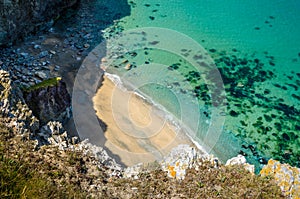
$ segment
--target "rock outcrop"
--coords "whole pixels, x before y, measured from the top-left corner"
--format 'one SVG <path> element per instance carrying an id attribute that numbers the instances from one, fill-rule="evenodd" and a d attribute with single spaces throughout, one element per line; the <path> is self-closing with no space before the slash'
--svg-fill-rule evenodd
<path id="1" fill-rule="evenodd" d="M 65 83 L 59 80 L 56 85 L 47 86 L 36 89 L 25 93 L 25 100 L 33 112 L 33 113 L 40 121 L 43 125 L 47 123 L 51 120 L 64 122 L 71 117 L 70 109 L 71 103 L 71 99 L 66 87 Z"/>
<path id="2" fill-rule="evenodd" d="M 199 150 L 188 145 L 178 145 L 177 147 L 173 148 L 169 155 L 165 157 L 161 164 L 162 170 L 166 171 L 167 172 L 169 177 L 179 179 L 177 180 L 182 180 L 184 179 L 186 174 L 186 170 L 189 169 L 193 168 L 197 170 L 202 161 L 207 161 L 211 163 L 214 167 L 218 167 L 220 162 L 219 161 L 219 160 L 211 155 L 205 154 L 200 152 Z"/>
<path id="3" fill-rule="evenodd" d="M 15 86 L 11 80 L 8 72 L 0 69 L 0 116 L 6 120 L 7 126 L 13 129 L 13 131 L 23 134 L 28 133 L 32 133 L 36 132 L 39 128 L 39 123 L 38 119 L 34 116 L 22 97 L 22 93 L 19 88 Z"/>
<path id="4" fill-rule="evenodd" d="M 300 197 L 300 169 L 295 167 L 291 167 L 290 165 L 286 164 L 282 164 L 278 161 L 271 159 L 268 162 L 268 164 L 264 166 L 260 173 L 263 176 L 271 176 L 275 178 L 275 180 L 280 187 L 284 195 L 288 197 L 289 198 L 295 199 L 299 199 Z"/>
<path id="5" fill-rule="evenodd" d="M 56 121 L 51 120 L 44 124 L 41 123 L 38 118 L 33 115 L 33 111 L 27 105 L 23 97 L 21 90 L 11 81 L 9 73 L 4 70 L 0 70 L 0 117 L 5 123 L 7 127 L 11 128 L 14 133 L 16 133 L 26 139 L 30 139 L 35 141 L 35 145 L 34 147 L 36 150 L 41 149 L 44 145 L 48 145 L 52 147 L 57 147 L 62 154 L 65 151 L 76 151 L 85 154 L 85 155 L 94 159 L 94 165 L 104 165 L 112 170 L 109 175 L 121 175 L 122 167 L 111 158 L 103 148 L 91 144 L 86 140 L 80 141 L 78 137 L 71 137 L 64 128 L 61 122 L 56 117 Z M 60 84 L 53 87 L 54 88 L 49 87 L 38 89 L 39 92 L 43 91 L 42 99 L 43 97 L 46 102 L 51 102 L 51 105 L 55 107 L 62 103 L 61 100 L 66 98 L 57 97 L 57 94 L 61 96 L 66 95 L 66 90 L 64 84 Z M 52 109 L 54 115 L 56 111 L 60 112 L 64 110 L 62 105 L 62 110 L 56 109 Z M 39 100 L 44 101 L 37 96 L 34 96 Z M 37 100 L 36 104 L 40 104 Z M 64 89 L 57 89 L 60 87 Z M 47 96 L 51 98 L 46 98 Z M 63 91 L 63 93 L 59 92 Z"/>
<path id="6" fill-rule="evenodd" d="M 244 156 L 240 155 L 236 156 L 238 157 L 234 157 L 226 161 L 226 162 L 225 166 L 234 165 L 241 165 L 247 170 L 251 173 L 254 174 L 255 168 L 255 166 L 248 163 L 247 162 L 246 158 Z"/>
<path id="7" fill-rule="evenodd" d="M 198 155 L 199 155 L 196 150 L 188 145 L 179 145 L 179 146 L 173 149 L 172 150 L 169 155 L 165 158 L 162 164 L 162 168 L 163 170 L 168 172 L 168 176 L 178 179 L 184 179 L 186 173 L 186 169 L 191 168 L 193 167 Z"/>
<path id="8" fill-rule="evenodd" d="M 20 38 L 23 38 L 29 34 L 35 31 L 41 30 L 51 26 L 54 22 L 54 19 L 58 17 L 60 12 L 69 7 L 75 4 L 78 0 L 39 0 L 17 1 L 5 0 L 0 2 L 0 46 L 10 44 Z"/>

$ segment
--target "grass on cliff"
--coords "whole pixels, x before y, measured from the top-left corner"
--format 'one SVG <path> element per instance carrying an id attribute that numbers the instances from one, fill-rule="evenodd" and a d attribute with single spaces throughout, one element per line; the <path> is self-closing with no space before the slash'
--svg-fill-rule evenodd
<path id="1" fill-rule="evenodd" d="M 130 179 L 122 179 L 118 181 L 114 181 L 114 186 L 122 190 L 126 193 L 128 190 L 133 189 L 136 191 L 136 195 L 132 195 L 132 198 L 202 198 L 200 199 L 209 198 L 230 198 L 239 199 L 243 198 L 254 199 L 271 199 L 284 198 L 279 188 L 270 177 L 268 178 L 252 175 L 241 166 L 234 166 L 228 167 L 223 165 L 218 168 L 216 168 L 208 162 L 203 162 L 203 163 L 198 170 L 192 169 L 188 169 L 185 179 L 181 181 L 168 178 L 165 172 L 155 170 L 149 173 L 144 173 L 139 175 L 139 179 L 134 180 Z"/>
<path id="2" fill-rule="evenodd" d="M 2 120 L 0 120 L 0 190 L 0 198 L 72 198 L 76 196 L 84 196 L 78 189 L 77 187 L 67 184 L 64 186 L 60 186 L 54 183 L 49 177 L 50 175 L 44 171 L 48 168 L 42 162 L 38 162 L 35 157 L 28 158 L 30 152 L 32 152 L 32 147 L 31 147 L 19 140 L 21 144 L 18 146 L 11 146 L 14 145 L 18 145 L 18 143 L 13 141 L 14 134 L 5 126 Z M 17 152 L 16 147 L 18 150 Z"/>
<path id="3" fill-rule="evenodd" d="M 0 118 L 0 198 L 234 198 L 238 199 L 243 198 L 270 198 L 274 199 L 283 197 L 278 186 L 274 183 L 273 179 L 252 175 L 241 167 L 237 166 L 229 167 L 222 166 L 215 168 L 208 162 L 202 162 L 198 170 L 193 169 L 189 169 L 184 180 L 180 181 L 167 177 L 167 173 L 156 167 L 151 171 L 140 172 L 138 179 L 110 177 L 104 173 L 106 169 L 99 168 L 96 175 L 91 171 L 91 167 L 87 164 L 89 157 L 80 153 L 65 152 L 61 153 L 58 149 L 44 150 L 48 148 L 42 148 L 38 151 L 34 151 L 32 145 L 31 141 L 15 135 L 12 131 L 4 126 Z M 88 187 L 96 183 L 97 187 Z M 83 186 L 84 183 L 89 186 Z"/>
<path id="4" fill-rule="evenodd" d="M 54 86 L 58 84 L 58 83 L 61 79 L 61 77 L 53 77 L 55 78 L 51 78 L 43 81 L 39 83 L 27 88 L 23 88 L 23 90 L 28 92 L 39 89 L 40 88 L 44 88 L 50 86 Z"/>

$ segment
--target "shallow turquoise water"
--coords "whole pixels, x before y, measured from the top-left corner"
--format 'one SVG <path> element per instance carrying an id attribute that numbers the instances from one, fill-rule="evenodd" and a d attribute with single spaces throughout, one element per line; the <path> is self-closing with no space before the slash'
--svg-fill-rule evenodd
<path id="1" fill-rule="evenodd" d="M 182 55 L 193 49 L 183 48 L 184 44 L 180 38 L 174 38 L 172 45 L 176 48 L 183 50 L 178 54 L 159 49 L 142 47 L 133 54 L 121 56 L 112 63 L 115 67 L 110 67 L 109 72 L 117 74 L 134 84 L 140 80 L 144 81 L 148 77 L 157 77 L 153 80 L 157 84 L 147 84 L 138 88 L 154 101 L 162 105 L 170 112 L 182 121 L 192 131 L 197 129 L 195 134 L 201 144 L 208 144 L 214 153 L 223 160 L 227 159 L 239 153 L 246 155 L 247 159 L 258 166 L 270 157 L 300 167 L 300 93 L 298 89 L 300 85 L 300 17 L 300 1 L 263 0 L 257 1 L 243 1 L 229 0 L 225 2 L 198 0 L 174 0 L 168 1 L 149 0 L 145 1 L 129 1 L 131 8 L 131 15 L 116 22 L 116 27 L 122 27 L 125 31 L 145 27 L 158 27 L 171 29 L 184 34 L 196 41 L 205 48 L 220 72 L 224 83 L 227 100 L 226 107 L 218 108 L 218 117 L 225 117 L 225 123 L 220 124 L 222 132 L 216 145 L 207 143 L 201 143 L 201 141 L 209 142 L 208 137 L 215 139 L 213 134 L 207 135 L 212 123 L 218 122 L 213 115 L 215 111 L 212 105 L 210 89 L 206 89 L 211 79 L 206 71 L 200 71 L 200 77 L 191 71 L 197 71 L 192 63 L 187 63 Z M 127 59 L 134 66 L 130 71 L 125 70 L 121 60 Z M 153 68 L 149 71 L 149 65 L 156 63 L 164 65 L 153 73 Z M 206 75 L 203 79 L 201 75 Z"/>

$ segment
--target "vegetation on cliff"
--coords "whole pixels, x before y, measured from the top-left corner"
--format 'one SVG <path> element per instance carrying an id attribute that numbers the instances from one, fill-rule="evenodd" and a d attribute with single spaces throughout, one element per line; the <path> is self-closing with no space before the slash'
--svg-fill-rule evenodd
<path id="1" fill-rule="evenodd" d="M 42 88 L 48 87 L 51 86 L 57 86 L 59 82 L 61 79 L 61 77 L 53 77 L 55 78 L 50 78 L 43 81 L 30 87 L 22 89 L 26 92 L 28 92 Z"/>
<path id="2" fill-rule="evenodd" d="M 5 126 L 5 122 L 1 118 L 0 131 L 0 198 L 84 198 L 88 197 L 99 198 L 169 198 L 173 197 L 194 198 L 283 198 L 280 190 L 271 178 L 257 176 L 250 173 L 240 166 L 224 167 L 226 166 L 215 167 L 209 162 L 203 162 L 198 169 L 189 169 L 184 180 L 180 181 L 168 177 L 158 166 L 149 170 L 149 166 L 142 172 L 138 175 L 138 179 L 126 178 L 118 176 L 111 176 L 107 174 L 107 170 L 106 166 L 94 168 L 92 166 L 94 159 L 82 153 L 68 150 L 62 151 L 52 145 L 44 146 L 38 150 L 34 150 L 33 145 L 33 141 L 27 139 L 26 136 L 21 136 L 11 130 Z"/>

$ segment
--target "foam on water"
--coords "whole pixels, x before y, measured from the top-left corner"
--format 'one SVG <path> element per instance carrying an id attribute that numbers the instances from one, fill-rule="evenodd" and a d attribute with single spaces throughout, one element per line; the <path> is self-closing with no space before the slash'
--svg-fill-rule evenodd
<path id="1" fill-rule="evenodd" d="M 181 122 L 171 113 L 160 104 L 156 102 L 148 95 L 144 93 L 140 90 L 136 88 L 133 92 L 133 94 L 137 96 L 141 99 L 145 101 L 153 107 L 160 116 L 161 117 L 167 121 L 172 126 L 176 133 L 184 133 L 204 155 L 209 155 L 209 153 L 206 148 L 199 144 L 199 141 L 195 140 L 195 137 L 192 137 L 190 133 L 187 132 L 192 131 L 188 126 Z M 106 72 L 103 74 L 108 78 L 119 88 L 124 92 L 129 92 L 128 86 L 126 87 L 124 83 L 121 78 L 117 75 Z M 126 85 L 129 85 L 127 81 Z"/>

